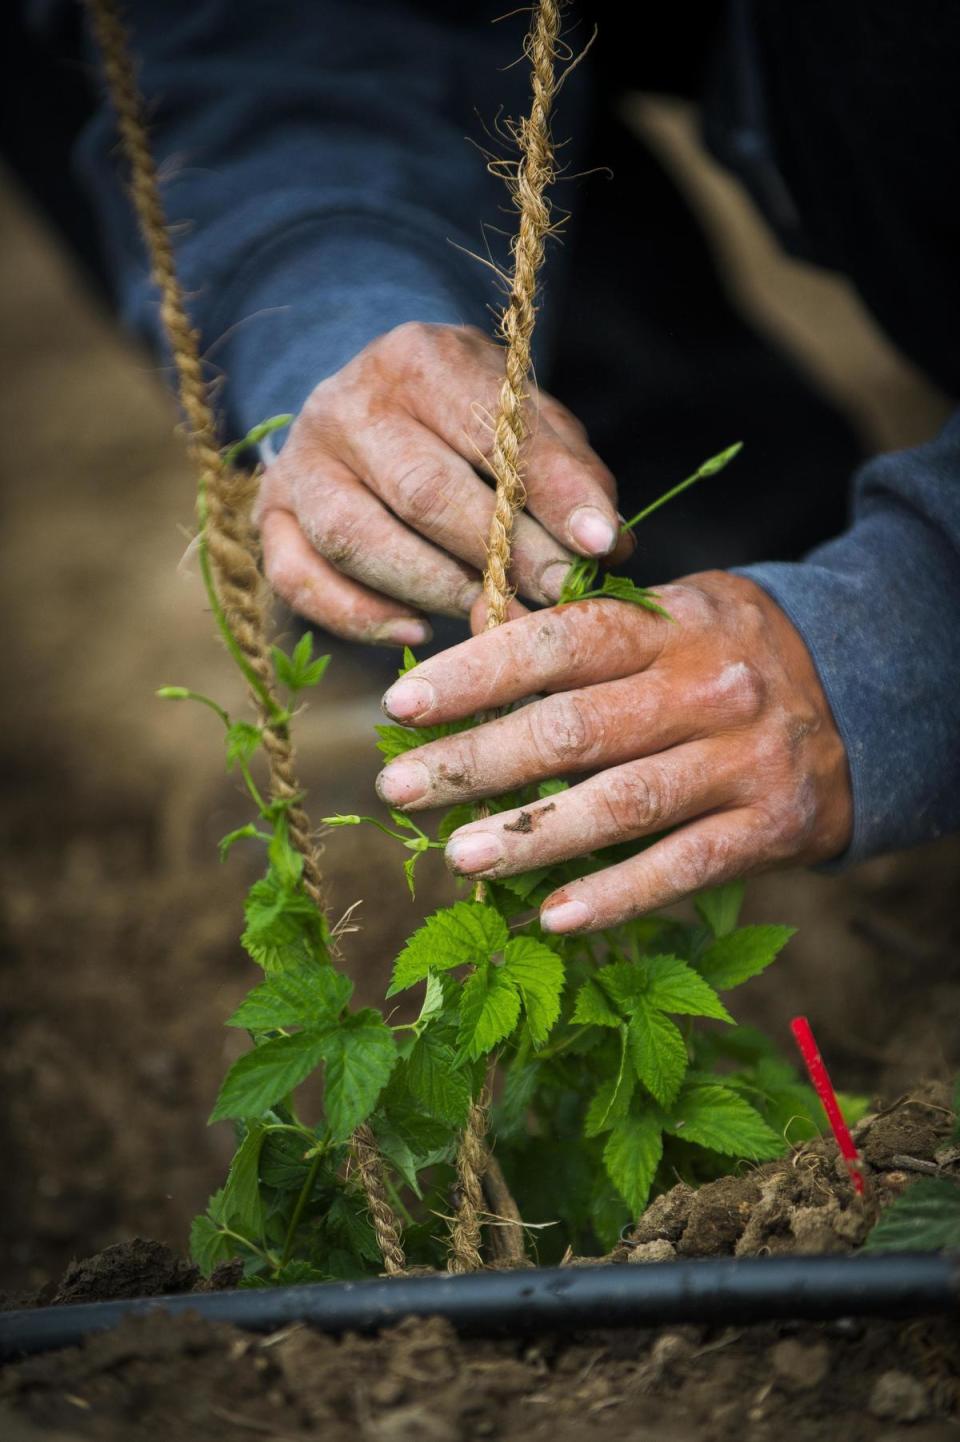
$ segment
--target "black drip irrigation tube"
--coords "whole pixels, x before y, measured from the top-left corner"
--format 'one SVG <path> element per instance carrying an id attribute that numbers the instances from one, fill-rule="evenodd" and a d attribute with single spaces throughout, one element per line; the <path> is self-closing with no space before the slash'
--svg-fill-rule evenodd
<path id="1" fill-rule="evenodd" d="M 960 1316 L 960 1255 L 905 1254 L 700 1260 L 485 1272 L 457 1277 L 442 1275 L 191 1294 L 0 1312 L 0 1361 L 78 1344 L 91 1334 L 108 1330 L 130 1316 L 193 1314 L 255 1332 L 268 1332 L 302 1321 L 326 1332 L 375 1332 L 409 1317 L 443 1316 L 463 1335 L 518 1335 L 605 1328 L 648 1327 L 682 1323 L 739 1324 L 778 1320 L 824 1320 L 848 1317 L 900 1318 L 938 1314 Z"/>

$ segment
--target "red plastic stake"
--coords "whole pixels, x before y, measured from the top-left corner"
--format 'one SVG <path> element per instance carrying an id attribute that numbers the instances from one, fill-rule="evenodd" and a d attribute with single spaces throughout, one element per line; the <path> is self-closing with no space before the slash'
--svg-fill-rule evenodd
<path id="1" fill-rule="evenodd" d="M 863 1176 L 859 1169 L 859 1157 L 848 1127 L 844 1119 L 826 1066 L 817 1045 L 808 1020 L 804 1015 L 792 1019 L 790 1026 L 804 1062 L 811 1082 L 816 1091 L 823 1106 L 839 1149 L 846 1163 L 854 1189 L 858 1195 L 863 1196 L 865 1189 Z"/>

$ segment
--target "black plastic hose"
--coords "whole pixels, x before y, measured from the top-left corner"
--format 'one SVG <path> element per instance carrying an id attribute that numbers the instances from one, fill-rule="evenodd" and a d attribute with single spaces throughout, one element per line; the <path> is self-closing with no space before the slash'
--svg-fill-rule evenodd
<path id="1" fill-rule="evenodd" d="M 633 1265 L 608 1265 L 492 1272 L 456 1277 L 442 1275 L 191 1294 L 0 1312 L 0 1361 L 77 1344 L 92 1333 L 108 1330 L 130 1315 L 190 1313 L 264 1333 L 301 1320 L 327 1332 L 372 1332 L 411 1316 L 443 1316 L 463 1335 L 531 1334 L 589 1328 L 658 1326 L 671 1323 L 747 1323 L 781 1319 L 812 1320 L 859 1316 L 903 1317 L 946 1313 L 960 1316 L 960 1257 L 924 1254 L 888 1254 L 877 1256 L 695 1260 Z"/>

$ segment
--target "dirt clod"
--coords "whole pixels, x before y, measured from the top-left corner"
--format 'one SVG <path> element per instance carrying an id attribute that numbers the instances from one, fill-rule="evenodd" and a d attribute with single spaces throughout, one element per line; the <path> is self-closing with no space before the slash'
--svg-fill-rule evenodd
<path id="1" fill-rule="evenodd" d="M 828 1374 L 831 1364 L 829 1347 L 823 1342 L 807 1345 L 792 1338 L 786 1338 L 770 1349 L 769 1358 L 772 1372 L 780 1384 L 792 1390 L 801 1391 L 811 1389 L 820 1385 Z"/>
<path id="2" fill-rule="evenodd" d="M 54 1303 L 75 1303 L 179 1293 L 192 1290 L 201 1277 L 198 1269 L 178 1256 L 167 1246 L 159 1242 L 136 1238 L 129 1242 L 115 1244 L 90 1257 L 70 1263 L 54 1295 Z"/>
<path id="3" fill-rule="evenodd" d="M 931 1409 L 928 1393 L 922 1382 L 905 1372 L 893 1369 L 880 1374 L 872 1388 L 868 1405 L 872 1415 L 880 1419 L 906 1423 L 916 1422 L 929 1416 Z"/>

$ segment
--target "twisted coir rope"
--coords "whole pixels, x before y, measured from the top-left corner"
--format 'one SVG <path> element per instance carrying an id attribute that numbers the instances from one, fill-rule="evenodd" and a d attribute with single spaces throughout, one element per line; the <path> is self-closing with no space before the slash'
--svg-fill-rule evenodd
<path id="1" fill-rule="evenodd" d="M 227 467 L 218 445 L 216 421 L 202 370 L 198 334 L 190 324 L 176 267 L 130 49 L 115 0 L 86 0 L 130 171 L 130 192 L 161 299 L 160 316 L 176 370 L 180 403 L 187 420 L 189 448 L 196 468 L 205 514 L 201 515 L 203 540 L 211 563 L 215 586 L 230 629 L 249 668 L 250 693 L 262 727 L 272 798 L 285 801 L 289 840 L 303 858 L 303 887 L 320 910 L 324 908 L 323 883 L 308 819 L 300 803 L 291 735 L 274 690 L 258 561 L 258 547 L 249 512 L 255 486 L 251 477 Z M 363 1127 L 353 1140 L 354 1154 L 387 1273 L 403 1272 L 405 1265 L 399 1226 L 387 1200 L 379 1155 L 370 1129 Z"/>
<path id="2" fill-rule="evenodd" d="M 510 182 L 520 222 L 511 246 L 513 264 L 510 295 L 501 320 L 501 334 L 505 344 L 505 373 L 498 400 L 490 462 L 496 481 L 495 505 L 488 538 L 484 590 L 487 607 L 486 628 L 491 629 L 505 622 L 512 593 L 509 576 L 513 524 L 525 498 L 521 469 L 521 448 L 527 432 L 526 414 L 531 366 L 531 342 L 535 323 L 537 279 L 552 221 L 547 189 L 556 175 L 550 116 L 557 89 L 556 65 L 561 9 L 556 0 L 539 0 L 524 47 L 531 64 L 532 105 L 529 114 L 518 123 L 516 137 L 522 155 Z M 459 1206 L 451 1228 L 449 1270 L 456 1273 L 477 1270 L 481 1265 L 480 1247 L 483 1174 L 487 1156 L 485 1139 L 488 1098 L 486 1091 L 472 1107 L 458 1150 Z M 482 883 L 476 894 L 483 899 Z"/>

